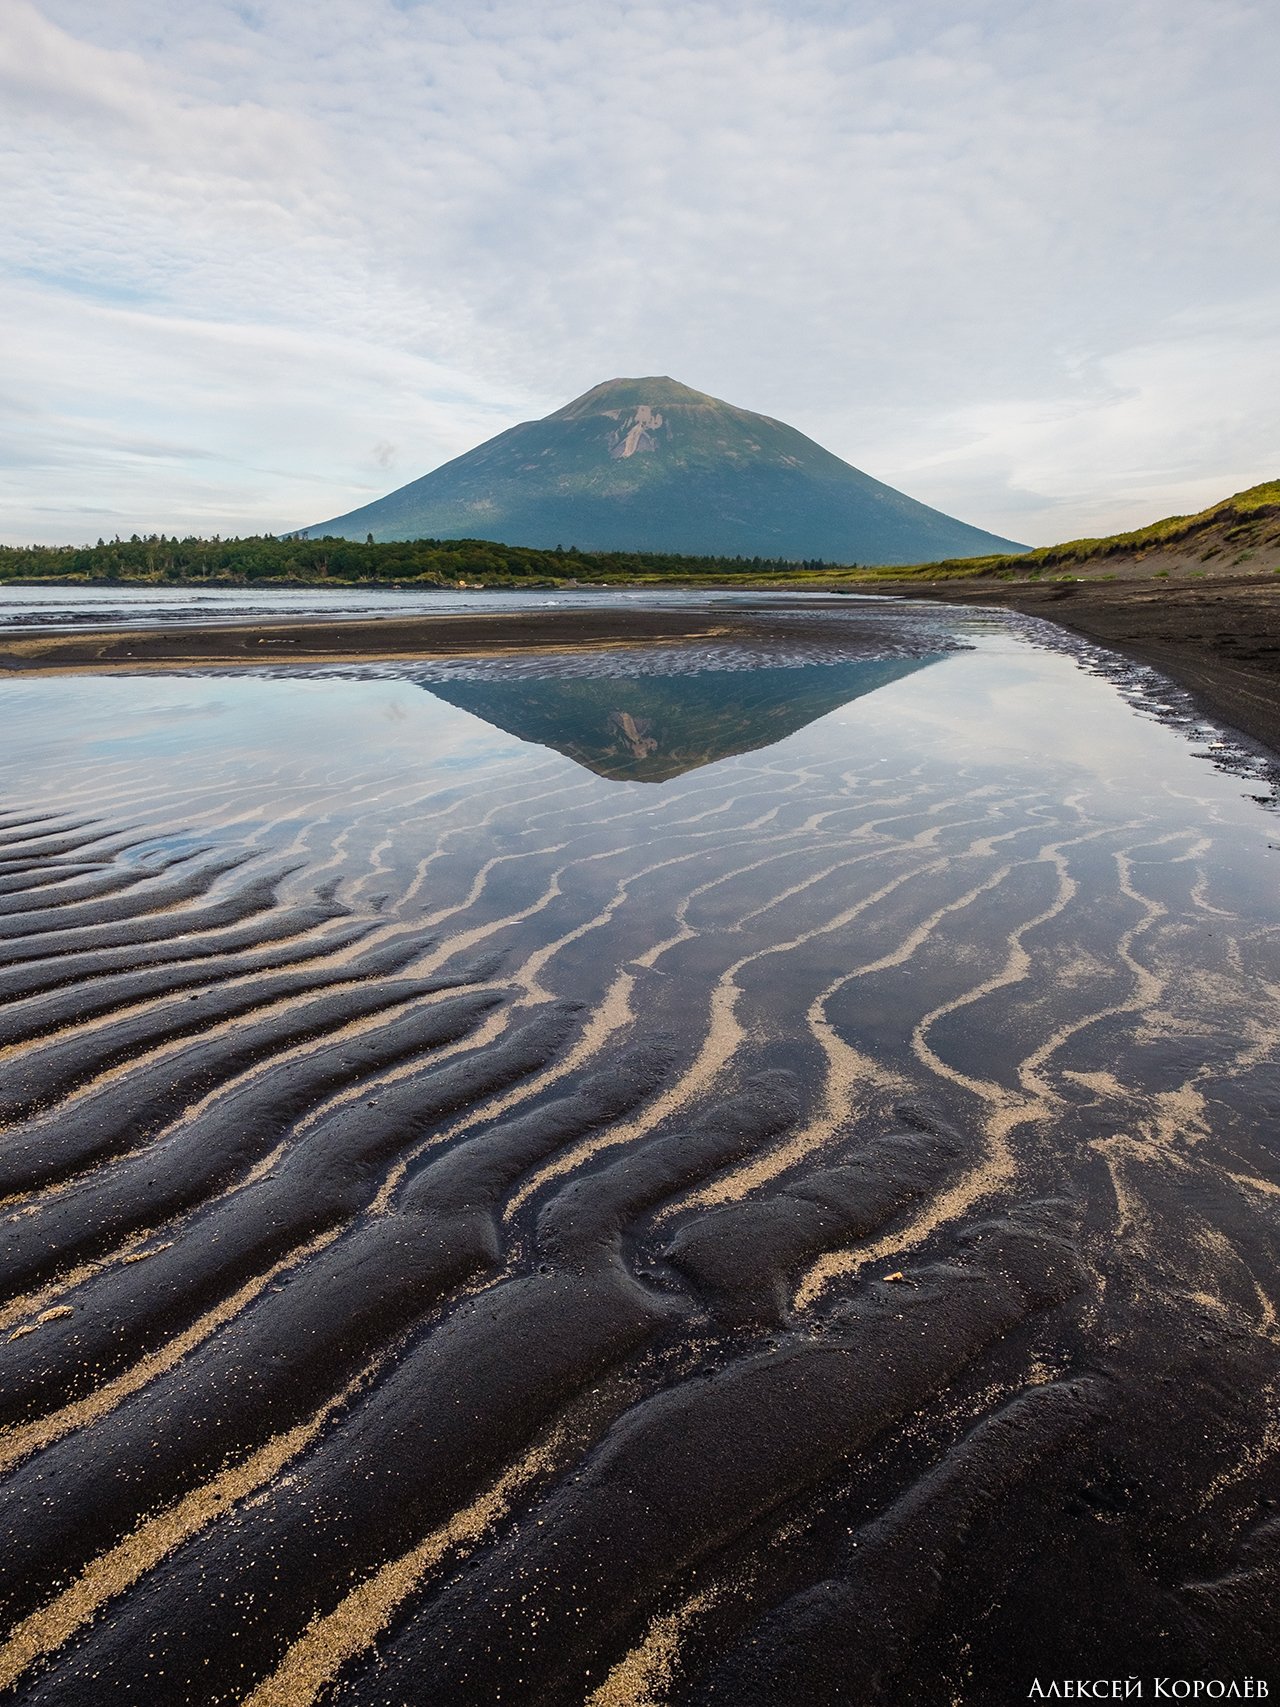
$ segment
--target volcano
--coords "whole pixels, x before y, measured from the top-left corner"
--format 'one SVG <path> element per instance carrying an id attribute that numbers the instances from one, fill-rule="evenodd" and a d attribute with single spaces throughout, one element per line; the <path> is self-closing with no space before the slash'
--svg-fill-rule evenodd
<path id="1" fill-rule="evenodd" d="M 791 426 L 702 394 L 666 376 L 608 380 L 538 421 L 522 423 L 375 502 L 300 531 L 304 536 L 388 540 L 474 538 L 547 549 L 668 553 L 850 564 L 897 564 L 1018 551 L 1023 547 L 934 510 L 851 466 Z"/>

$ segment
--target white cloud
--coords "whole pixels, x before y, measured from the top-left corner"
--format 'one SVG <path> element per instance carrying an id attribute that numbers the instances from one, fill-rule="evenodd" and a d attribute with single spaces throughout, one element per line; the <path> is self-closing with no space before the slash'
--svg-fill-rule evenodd
<path id="1" fill-rule="evenodd" d="M 1258 373 L 1277 341 L 1276 32 L 1264 0 L 1067 0 L 920 0 L 918 6 L 575 0 L 394 4 L 389 0 L 197 0 L 179 9 L 147 0 L 11 0 L 0 15 L 0 89 L 10 121 L 0 162 L 9 265 L 4 389 L 28 409 L 4 434 L 39 451 L 0 491 L 5 538 L 80 536 L 76 513 L 124 492 L 140 526 L 286 527 L 360 502 L 389 485 L 377 446 L 397 446 L 393 479 L 408 479 L 513 420 L 542 412 L 612 373 L 661 371 L 799 425 L 872 473 L 981 524 L 1030 539 L 1147 519 L 1152 502 L 1178 509 L 1269 472 L 1276 412 Z M 189 449 L 149 460 L 122 447 L 155 441 Z M 68 481 L 82 462 L 96 494 Z"/>
<path id="2" fill-rule="evenodd" d="M 1280 369 L 1280 296 L 1280 291 L 1249 304 L 1171 317 L 1145 341 L 1079 365 L 1073 388 L 1054 398 L 1018 398 L 973 405 L 935 416 L 925 432 L 902 418 L 881 424 L 884 476 L 939 506 L 964 512 L 985 501 L 1002 517 L 1002 531 L 1040 543 L 1119 531 L 1166 514 L 1194 512 L 1245 486 L 1276 478 L 1280 462 L 1280 399 L 1273 378 Z"/>
<path id="3" fill-rule="evenodd" d="M 0 286 L 0 323 L 27 329 L 8 356 L 0 412 L 0 516 L 11 541 L 79 539 L 156 530 L 230 533 L 281 530 L 300 517 L 331 514 L 386 490 L 385 451 L 404 441 L 461 449 L 508 425 L 507 408 L 438 364 L 318 330 L 164 317 L 135 308 L 84 302 L 69 321 L 60 301 L 30 285 Z"/>

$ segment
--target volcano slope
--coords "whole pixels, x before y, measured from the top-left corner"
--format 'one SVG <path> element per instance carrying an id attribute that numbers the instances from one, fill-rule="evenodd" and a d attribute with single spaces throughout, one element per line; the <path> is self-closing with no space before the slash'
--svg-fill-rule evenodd
<path id="1" fill-rule="evenodd" d="M 733 557 L 894 564 L 1022 551 L 1023 547 L 933 509 L 860 471 L 787 424 L 714 398 L 664 376 L 607 380 L 540 420 L 520 423 L 407 485 L 349 512 L 300 531 L 303 536 L 387 540 L 476 538 L 542 548 L 574 546 L 586 551 L 667 552 Z"/>
<path id="2" fill-rule="evenodd" d="M 615 782 L 504 736 L 459 767 L 477 724 L 409 684 L 278 682 L 234 725 L 235 682 L 218 679 L 223 733 L 195 767 L 181 718 L 207 715 L 207 681 L 112 682 L 166 734 L 48 763 L 6 754 L 0 837 L 3 1382 L 0 1445 L 0 1677 L 21 1703 L 547 1703 L 1007 1702 L 1056 1677 L 1273 1677 L 1277 1600 L 1275 1041 L 1280 1021 L 1274 890 L 1259 809 L 1154 725 L 1089 771 L 1072 752 L 953 756 L 906 709 L 969 667 L 961 656 L 903 678 L 787 739 L 657 783 Z M 320 694 L 344 696 L 349 739 L 298 750 L 281 733 L 290 694 L 315 718 Z M 64 682 L 7 684 L 9 713 L 48 723 Z M 1055 657 L 1044 680 L 1080 708 L 1112 693 Z"/>

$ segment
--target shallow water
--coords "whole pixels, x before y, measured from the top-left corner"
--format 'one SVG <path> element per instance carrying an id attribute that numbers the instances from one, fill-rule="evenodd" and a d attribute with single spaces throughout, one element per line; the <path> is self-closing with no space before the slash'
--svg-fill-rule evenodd
<path id="1" fill-rule="evenodd" d="M 691 604 L 786 604 L 795 595 L 785 594 L 650 589 L 635 591 L 622 587 L 574 588 L 521 592 L 422 588 L 300 587 L 134 586 L 0 585 L 0 632 L 20 629 L 27 632 L 69 627 L 229 622 L 258 618 L 305 617 L 360 618 L 383 615 L 451 615 L 524 610 L 675 607 Z M 872 595 L 849 595 L 861 601 Z"/>
<path id="2" fill-rule="evenodd" d="M 1109 681 L 1097 655 L 1016 618 L 885 606 L 832 615 L 829 640 L 800 642 L 772 622 L 755 645 L 313 671 L 18 679 L 0 683 L 0 916 L 8 938 L 0 1032 L 6 1348 L 0 1594 L 21 1625 L 0 1659 L 30 1701 L 85 1702 L 118 1685 L 149 1700 L 311 1701 L 340 1680 L 356 1702 L 1001 1701 L 1025 1698 L 1034 1675 L 1262 1673 L 1273 1658 L 1276 1282 L 1277 819 L 1213 764 L 1215 731 L 1169 709 L 1158 679 Z"/>

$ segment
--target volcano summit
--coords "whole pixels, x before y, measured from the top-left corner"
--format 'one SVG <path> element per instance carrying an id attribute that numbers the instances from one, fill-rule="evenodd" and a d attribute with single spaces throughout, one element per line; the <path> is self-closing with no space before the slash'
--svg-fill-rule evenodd
<path id="1" fill-rule="evenodd" d="M 936 511 L 861 472 L 788 425 L 702 394 L 665 376 L 608 380 L 539 421 L 522 423 L 381 499 L 301 532 L 381 541 L 420 538 L 479 538 L 532 547 L 576 546 L 587 551 L 633 551 L 891 564 L 1019 551 L 1022 547 Z"/>

